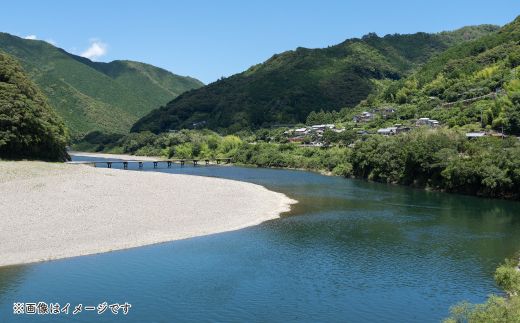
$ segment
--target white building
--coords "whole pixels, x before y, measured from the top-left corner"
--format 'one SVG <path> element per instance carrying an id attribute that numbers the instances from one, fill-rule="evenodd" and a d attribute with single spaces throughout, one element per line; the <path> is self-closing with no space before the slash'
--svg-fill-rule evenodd
<path id="1" fill-rule="evenodd" d="M 391 135 L 395 135 L 397 132 L 398 128 L 396 127 L 390 127 L 386 128 L 382 128 L 377 130 L 377 134 L 388 136 Z"/>
<path id="2" fill-rule="evenodd" d="M 294 133 L 297 134 L 305 134 L 309 131 L 308 130 L 307 128 L 296 128 L 298 129 L 294 129 Z"/>
<path id="3" fill-rule="evenodd" d="M 425 118 L 421 118 L 416 121 L 416 126 L 424 126 L 435 127 L 440 126 L 440 125 L 439 121 L 433 119 Z"/>
<path id="4" fill-rule="evenodd" d="M 319 125 L 312 125 L 311 128 L 315 130 L 319 130 L 334 129 L 335 127 L 335 125 L 333 124 L 321 124 Z"/>
<path id="5" fill-rule="evenodd" d="M 486 133 L 484 132 L 468 132 L 467 134 L 466 132 L 466 137 L 469 139 L 484 137 L 486 136 Z"/>

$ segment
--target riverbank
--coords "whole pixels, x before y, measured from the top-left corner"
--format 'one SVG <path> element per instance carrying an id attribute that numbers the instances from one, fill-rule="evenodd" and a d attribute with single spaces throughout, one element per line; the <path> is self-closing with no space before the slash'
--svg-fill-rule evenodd
<path id="1" fill-rule="evenodd" d="M 166 133 L 155 135 L 147 133 L 130 135 L 108 145 L 90 143 L 96 150 L 103 149 L 107 152 L 120 152 L 153 156 L 161 155 L 173 158 L 203 158 L 207 156 L 231 157 L 234 164 L 271 168 L 302 169 L 319 172 L 326 175 L 337 175 L 345 177 L 363 179 L 376 182 L 401 185 L 433 191 L 470 195 L 479 197 L 514 200 L 520 200 L 520 161 L 520 142 L 514 138 L 501 139 L 492 137 L 469 141 L 464 134 L 454 129 L 430 129 L 420 128 L 395 136 L 368 136 L 360 140 L 354 140 L 348 145 L 334 145 L 327 148 L 303 147 L 298 144 L 256 141 L 253 137 L 221 136 L 208 130 L 184 130 L 179 133 Z"/>
<path id="2" fill-rule="evenodd" d="M 261 186 L 249 183 L 206 177 L 148 172 L 137 172 L 52 163 L 22 161 L 18 162 L 0 162 L 0 215 L 3 219 L 0 223 L 0 266 L 28 263 L 111 251 L 239 229 L 279 217 L 280 213 L 288 211 L 293 201 L 283 194 L 270 191 Z"/>

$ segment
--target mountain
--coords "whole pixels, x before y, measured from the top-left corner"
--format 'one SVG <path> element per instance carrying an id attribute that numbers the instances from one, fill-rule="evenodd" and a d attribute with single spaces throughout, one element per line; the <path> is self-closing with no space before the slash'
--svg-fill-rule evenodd
<path id="1" fill-rule="evenodd" d="M 419 33 L 408 35 L 397 34 L 380 37 L 372 33 L 360 39 L 351 39 L 331 47 L 320 49 L 311 49 L 301 48 L 275 55 L 265 62 L 254 66 L 243 72 L 220 80 L 199 89 L 186 92 L 159 109 L 153 111 L 138 121 L 132 128 L 133 132 L 148 130 L 157 133 L 172 129 L 189 128 L 199 126 L 231 132 L 243 129 L 260 127 L 278 123 L 301 123 L 312 110 L 333 110 L 348 106 L 355 106 L 377 87 L 377 80 L 399 79 L 407 75 L 430 58 L 455 44 L 467 41 L 494 32 L 498 27 L 487 25 L 473 27 L 466 27 L 457 31 L 435 34 Z"/>
<path id="2" fill-rule="evenodd" d="M 49 105 L 41 91 L 28 77 L 18 62 L 10 56 L 0 52 L 0 158 L 16 159 L 25 158 L 58 161 L 65 161 L 68 157 L 65 147 L 67 140 L 66 129 L 61 119 Z"/>
<path id="3" fill-rule="evenodd" d="M 190 77 L 183 77 L 147 64 L 131 61 L 115 61 L 108 63 L 94 62 L 88 59 L 71 54 L 44 41 L 23 39 L 6 33 L 0 33 L 0 49 L 17 58 L 29 75 L 40 87 L 49 99 L 50 103 L 64 120 L 74 137 L 78 137 L 91 131 L 98 130 L 108 132 L 127 132 L 135 121 L 153 109 L 163 105 L 180 94 L 188 90 L 200 87 L 204 84 Z"/>
<path id="4" fill-rule="evenodd" d="M 374 99 L 379 105 L 392 104 L 403 119 L 417 117 L 430 117 L 452 127 L 457 126 L 473 125 L 503 131 L 509 134 L 520 135 L 520 16 L 513 21 L 492 34 L 454 46 L 432 59 L 405 79 L 391 83 Z"/>

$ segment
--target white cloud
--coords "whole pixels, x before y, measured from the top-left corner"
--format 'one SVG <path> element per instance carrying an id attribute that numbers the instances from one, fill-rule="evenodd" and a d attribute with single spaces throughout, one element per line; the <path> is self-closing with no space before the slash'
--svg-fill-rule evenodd
<path id="1" fill-rule="evenodd" d="M 81 56 L 90 59 L 94 60 L 102 56 L 106 55 L 108 46 L 104 43 L 98 40 L 92 38 L 90 46 L 85 50 L 85 51 L 81 53 Z"/>
<path id="2" fill-rule="evenodd" d="M 23 38 L 31 40 L 36 40 L 37 38 L 37 36 L 35 35 L 28 35 Z"/>

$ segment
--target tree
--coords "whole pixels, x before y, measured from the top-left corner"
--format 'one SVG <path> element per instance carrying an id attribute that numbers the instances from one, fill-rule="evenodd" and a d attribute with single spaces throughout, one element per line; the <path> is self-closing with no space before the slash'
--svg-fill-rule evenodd
<path id="1" fill-rule="evenodd" d="M 463 302 L 451 308 L 451 316 L 443 322 L 448 323 L 460 323 L 464 322 L 475 323 L 502 322 L 507 323 L 511 322 L 516 323 L 520 322 L 520 296 L 517 295 L 520 291 L 520 271 L 516 270 L 517 261 L 506 260 L 506 263 L 497 268 L 495 275 L 495 279 L 498 285 L 503 288 L 511 296 L 507 298 L 494 295 L 490 296 L 488 300 L 483 304 L 474 305 L 467 302 Z"/>
<path id="2" fill-rule="evenodd" d="M 47 103 L 46 99 L 39 89 L 30 81 L 17 61 L 7 55 L 0 52 L 0 157 L 12 159 L 37 159 L 55 161 L 64 161 L 70 158 L 66 151 L 66 145 L 68 138 L 68 134 L 63 122 Z"/>

